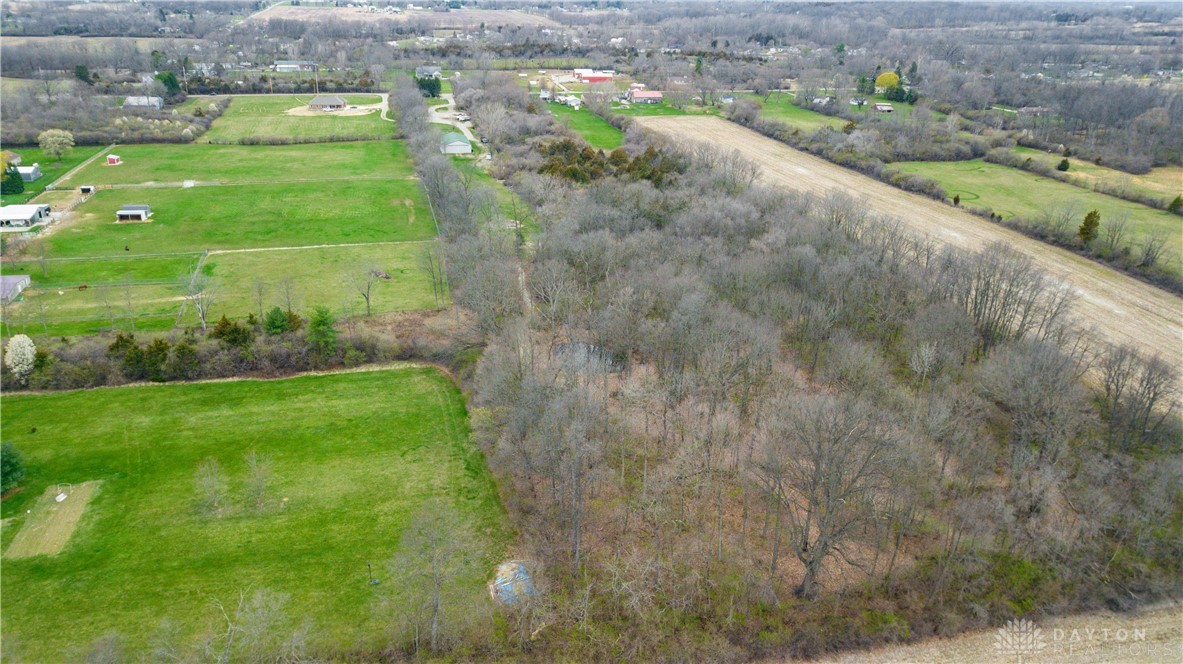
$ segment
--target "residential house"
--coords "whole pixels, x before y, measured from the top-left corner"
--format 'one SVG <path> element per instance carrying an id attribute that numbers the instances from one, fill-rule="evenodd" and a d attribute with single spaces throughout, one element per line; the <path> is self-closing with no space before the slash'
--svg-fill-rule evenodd
<path id="1" fill-rule="evenodd" d="M 630 90 L 628 93 L 628 101 L 635 104 L 654 104 L 661 103 L 664 99 L 663 93 L 659 91 Z"/>
<path id="2" fill-rule="evenodd" d="M 308 104 L 308 108 L 313 111 L 331 112 L 345 109 L 347 105 L 346 101 L 343 97 L 336 95 L 320 95 L 313 98 Z"/>
<path id="3" fill-rule="evenodd" d="M 415 77 L 421 79 L 438 79 L 442 78 L 442 69 L 438 66 L 420 66 L 415 68 Z"/>
<path id="4" fill-rule="evenodd" d="M 18 166 L 21 164 L 22 160 L 21 156 L 17 153 L 6 150 L 2 151 L 4 163 L 9 165 Z"/>

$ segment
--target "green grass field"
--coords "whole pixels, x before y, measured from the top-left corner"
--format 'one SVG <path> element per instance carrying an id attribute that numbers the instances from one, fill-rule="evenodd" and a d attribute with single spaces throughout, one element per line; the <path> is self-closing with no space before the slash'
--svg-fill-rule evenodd
<path id="1" fill-rule="evenodd" d="M 76 210 L 80 219 L 46 238 L 51 257 L 113 256 L 125 253 L 150 254 L 225 249 L 420 240 L 434 238 L 435 230 L 426 201 L 418 182 L 409 180 L 198 187 L 101 190 Z M 149 223 L 114 223 L 114 212 L 125 204 L 151 204 L 154 215 Z"/>
<path id="2" fill-rule="evenodd" d="M 393 277 L 375 281 L 371 295 L 371 307 L 374 314 L 417 309 L 435 308 L 436 304 L 428 275 L 418 267 L 419 255 L 429 247 L 427 243 L 410 242 L 396 244 L 353 247 L 331 247 L 289 250 L 211 254 L 203 264 L 203 272 L 217 279 L 222 284 L 238 284 L 213 304 L 214 316 L 226 315 L 240 319 L 259 310 L 254 282 L 257 277 L 264 282 L 264 309 L 284 305 L 277 278 L 290 279 L 297 309 L 304 312 L 315 306 L 325 306 L 346 316 L 359 316 L 365 313 L 365 301 L 347 280 L 347 274 L 375 267 Z"/>
<path id="3" fill-rule="evenodd" d="M 545 108 L 553 113 L 558 121 L 579 134 L 593 147 L 608 150 L 612 150 L 621 146 L 624 133 L 588 109 L 582 108 L 578 111 L 563 104 L 546 104 Z"/>
<path id="4" fill-rule="evenodd" d="M 687 110 L 676 108 L 664 103 L 662 104 L 635 104 L 627 106 L 619 105 L 613 105 L 612 110 L 615 114 L 630 116 L 671 116 L 684 115 L 689 114 Z"/>
<path id="5" fill-rule="evenodd" d="M 1144 175 L 1135 175 L 1096 164 L 1092 162 L 1071 157 L 1068 175 L 1081 180 L 1090 187 L 1097 181 L 1102 181 L 1111 186 L 1125 186 L 1131 191 L 1168 200 L 1183 193 L 1183 167 L 1159 167 Z M 1063 158 L 1058 152 L 1050 154 L 1041 150 L 1018 146 L 1012 149 L 1015 154 L 1040 162 L 1053 169 Z"/>
<path id="6" fill-rule="evenodd" d="M 85 184 L 103 185 L 157 182 L 164 183 L 180 183 L 186 180 L 229 183 L 334 178 L 340 179 L 370 177 L 407 178 L 414 174 L 403 141 L 362 141 L 341 143 L 322 143 L 276 146 L 211 145 L 199 144 L 171 145 L 137 145 L 121 146 L 115 151 L 122 159 L 122 165 L 110 166 L 98 159 L 66 182 L 74 186 Z"/>
<path id="7" fill-rule="evenodd" d="M 1090 210 L 1097 209 L 1101 215 L 1102 234 L 1106 222 L 1128 216 L 1128 241 L 1136 245 L 1149 236 L 1160 235 L 1169 238 L 1166 255 L 1175 271 L 1179 271 L 1180 245 L 1178 239 L 1183 235 L 1183 218 L 1169 213 L 1094 192 L 1020 170 L 978 159 L 964 162 L 900 162 L 891 165 L 905 172 L 918 174 L 939 181 L 950 197 L 958 194 L 963 205 L 991 208 L 1006 219 L 1015 216 L 1036 219 L 1045 211 L 1053 211 L 1070 205 L 1080 219 Z"/>
<path id="8" fill-rule="evenodd" d="M 327 113 L 311 116 L 292 116 L 284 112 L 292 109 L 305 107 L 314 95 L 236 95 L 224 114 L 214 121 L 209 131 L 197 139 L 197 143 L 236 143 L 243 137 L 289 137 L 312 139 L 340 136 L 370 139 L 392 138 L 395 124 L 382 120 L 378 110 L 359 116 L 349 116 Z M 380 100 L 380 96 L 364 95 L 343 95 L 349 104 L 377 104 Z"/>
<path id="9" fill-rule="evenodd" d="M 39 148 L 5 147 L 5 149 L 20 155 L 22 159 L 22 166 L 39 163 L 43 174 L 42 177 L 32 182 L 27 182 L 23 194 L 0 195 L 0 201 L 3 205 L 22 204 L 27 202 L 42 192 L 46 186 L 52 183 L 71 169 L 77 166 L 103 148 L 96 146 L 78 146 L 72 149 L 60 163 L 49 160 Z"/>
<path id="10" fill-rule="evenodd" d="M 802 108 L 792 103 L 794 97 L 788 93 L 774 92 L 766 102 L 762 96 L 749 93 L 740 93 L 737 97 L 755 101 L 761 104 L 760 116 L 770 120 L 778 121 L 804 132 L 811 132 L 824 127 L 840 129 L 846 124 L 846 120 L 825 115 L 808 109 Z"/>
<path id="11" fill-rule="evenodd" d="M 289 597 L 281 629 L 289 631 L 307 619 L 310 646 L 340 652 L 380 648 L 388 642 L 388 623 L 377 607 L 399 582 L 387 567 L 412 516 L 429 499 L 445 500 L 465 521 L 463 536 L 475 552 L 458 576 L 465 601 L 475 606 L 490 601 L 483 585 L 508 543 L 509 531 L 483 458 L 470 441 L 463 397 L 448 379 L 430 367 L 400 369 L 274 380 L 132 387 L 5 397 L 5 436 L 24 454 L 28 473 L 23 490 L 3 501 L 5 547 L 22 526 L 27 508 L 51 485 L 98 480 L 102 482 L 61 554 L 3 561 L 4 643 L 28 661 L 76 661 L 90 642 L 112 629 L 121 634 L 130 653 L 142 652 L 163 620 L 175 625 L 182 645 L 191 646 L 220 620 L 215 599 L 233 607 L 239 594 L 264 589 Z M 221 515 L 201 509 L 194 478 L 199 464 L 210 458 L 218 461 L 227 481 L 227 499 Z M 245 454 L 252 450 L 271 459 L 273 478 L 263 509 L 247 498 Z M 368 585 L 366 562 L 371 562 L 382 585 Z"/>

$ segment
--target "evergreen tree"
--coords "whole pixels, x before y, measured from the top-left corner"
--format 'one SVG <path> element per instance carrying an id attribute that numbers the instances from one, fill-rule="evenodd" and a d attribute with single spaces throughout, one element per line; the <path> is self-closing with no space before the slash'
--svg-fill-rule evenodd
<path id="1" fill-rule="evenodd" d="M 1082 223 L 1078 230 L 1078 235 L 1086 247 L 1097 237 L 1099 228 L 1100 214 L 1098 210 L 1094 209 L 1086 214 Z"/>

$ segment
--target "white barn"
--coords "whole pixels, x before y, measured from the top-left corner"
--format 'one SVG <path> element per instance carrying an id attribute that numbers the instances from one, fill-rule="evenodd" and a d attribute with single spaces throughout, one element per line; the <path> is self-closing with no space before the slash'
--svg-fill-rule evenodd
<path id="1" fill-rule="evenodd" d="M 450 132 L 442 136 L 440 146 L 440 150 L 442 154 L 471 154 L 473 150 L 472 146 L 468 139 L 462 134 L 455 132 Z"/>
<path id="2" fill-rule="evenodd" d="M 29 227 L 49 219 L 50 206 L 45 204 L 27 204 L 25 205 L 12 205 L 0 207 L 0 226 L 7 227 Z"/>

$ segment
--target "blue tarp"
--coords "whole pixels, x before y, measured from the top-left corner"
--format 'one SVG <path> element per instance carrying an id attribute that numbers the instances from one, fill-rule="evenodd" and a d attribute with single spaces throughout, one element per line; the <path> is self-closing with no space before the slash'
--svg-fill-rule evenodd
<path id="1" fill-rule="evenodd" d="M 490 594 L 495 601 L 507 605 L 512 605 L 524 597 L 533 597 L 535 592 L 529 572 L 521 562 L 515 561 L 508 561 L 498 565 L 494 580 L 489 583 Z"/>

